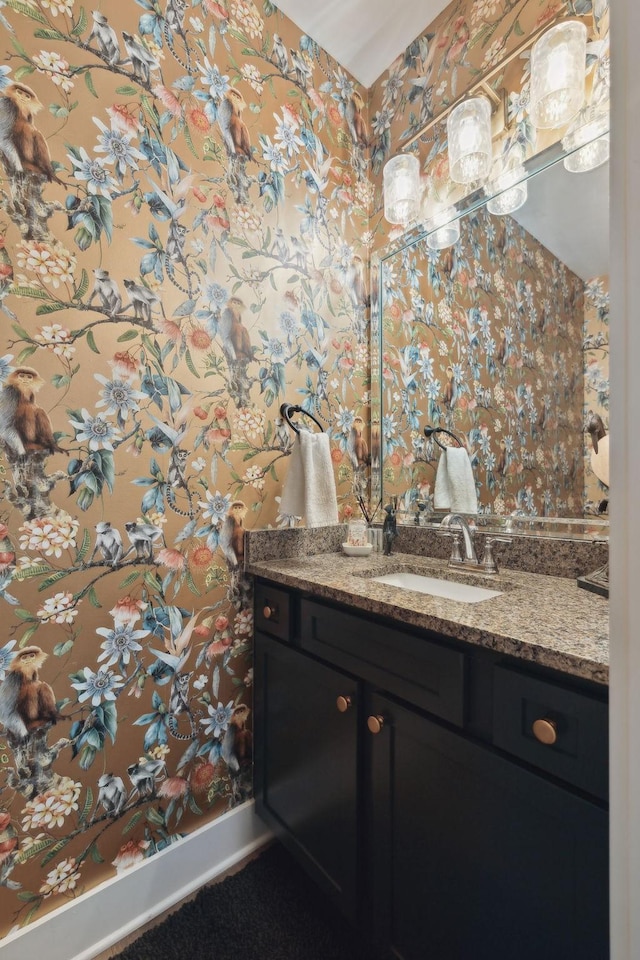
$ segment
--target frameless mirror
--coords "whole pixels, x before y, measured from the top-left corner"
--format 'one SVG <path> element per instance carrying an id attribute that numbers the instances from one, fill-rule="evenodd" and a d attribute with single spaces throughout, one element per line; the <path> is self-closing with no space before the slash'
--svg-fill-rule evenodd
<path id="1" fill-rule="evenodd" d="M 608 213 L 609 209 L 608 162 L 587 173 L 568 173 L 558 146 L 531 160 L 526 171 L 527 203 L 510 215 L 491 214 L 481 191 L 466 199 L 466 213 L 459 215 L 460 237 L 452 246 L 437 250 L 426 230 L 414 229 L 379 259 L 376 302 L 372 310 L 372 452 L 372 500 L 397 496 L 402 518 L 411 523 L 430 517 L 441 448 L 422 432 L 426 425 L 441 426 L 461 437 L 469 453 L 477 492 L 479 514 L 500 526 L 517 524 L 541 532 L 541 517 L 557 529 L 594 533 L 604 521 L 593 521 L 609 492 L 592 470 L 593 443 L 586 429 L 591 418 L 598 414 L 608 431 Z"/>

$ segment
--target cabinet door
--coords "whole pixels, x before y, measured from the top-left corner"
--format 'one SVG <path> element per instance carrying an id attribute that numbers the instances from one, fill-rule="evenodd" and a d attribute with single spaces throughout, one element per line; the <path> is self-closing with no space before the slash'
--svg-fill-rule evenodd
<path id="1" fill-rule="evenodd" d="M 280 644 L 258 633 L 255 642 L 255 706 L 256 714 L 255 785 L 257 810 L 278 836 L 352 920 L 356 917 L 358 841 L 357 789 L 358 767 L 357 732 L 358 695 L 357 682 L 346 674 L 326 666 L 298 650 Z"/>
<path id="2" fill-rule="evenodd" d="M 374 697 L 372 712 L 385 720 L 379 734 L 371 737 L 374 904 L 373 919 L 377 941 L 390 956 L 404 960 L 497 960 L 502 957 L 523 960 L 603 960 L 608 957 L 608 823 L 605 810 L 429 720 L 382 697 Z"/>

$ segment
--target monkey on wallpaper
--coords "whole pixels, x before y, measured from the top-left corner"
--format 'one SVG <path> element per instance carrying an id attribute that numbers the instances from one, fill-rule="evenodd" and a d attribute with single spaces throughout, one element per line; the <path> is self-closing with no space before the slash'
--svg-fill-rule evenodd
<path id="1" fill-rule="evenodd" d="M 21 83 L 13 83 L 0 93 L 0 155 L 8 175 L 14 177 L 30 173 L 40 180 L 53 181 L 65 186 L 56 173 L 52 165 L 49 149 L 44 137 L 33 124 L 33 116 L 44 108 L 32 89 Z"/>
<path id="2" fill-rule="evenodd" d="M 219 323 L 218 331 L 222 342 L 223 350 L 228 361 L 251 361 L 253 357 L 253 350 L 250 340 L 249 333 L 242 321 L 242 315 L 245 305 L 238 297 L 231 297 L 222 313 Z"/>
<path id="3" fill-rule="evenodd" d="M 32 453 L 50 453 L 59 452 L 66 453 L 55 440 L 51 422 L 46 411 L 35 402 L 35 395 L 45 382 L 34 368 L 27 367 L 18 367 L 9 376 L 0 393 L 0 441 L 4 442 L 16 457 L 24 457 Z"/>
<path id="4" fill-rule="evenodd" d="M 246 727 L 250 709 L 245 704 L 239 704 L 233 710 L 227 729 L 223 735 L 221 747 L 221 756 L 226 763 L 230 774 L 233 800 L 237 803 L 245 799 L 250 795 L 251 787 L 251 778 L 252 734 Z"/>
<path id="5" fill-rule="evenodd" d="M 366 149 L 369 144 L 369 139 L 366 124 L 361 112 L 364 105 L 364 100 L 358 92 L 354 90 L 346 106 L 345 111 L 345 115 L 351 136 L 354 145 Z"/>
<path id="6" fill-rule="evenodd" d="M 132 788 L 128 799 L 130 802 L 137 793 L 141 799 L 146 799 L 151 798 L 154 794 L 156 781 L 166 777 L 166 765 L 164 760 L 147 760 L 143 758 L 138 761 L 127 768 L 127 773 L 132 784 Z"/>
<path id="7" fill-rule="evenodd" d="M 132 66 L 134 77 L 143 83 L 148 85 L 150 81 L 150 71 L 159 69 L 160 65 L 159 61 L 143 43 L 128 32 L 123 31 L 122 35 L 129 60 Z"/>
<path id="8" fill-rule="evenodd" d="M 119 40 L 115 31 L 108 23 L 107 17 L 99 11 L 95 10 L 92 12 L 93 26 L 87 42 L 90 44 L 93 39 L 95 39 L 99 54 L 111 65 L 115 65 L 119 62 L 120 58 Z"/>
<path id="9" fill-rule="evenodd" d="M 164 535 L 162 528 L 150 523 L 134 522 L 125 522 L 125 530 L 131 546 L 122 559 L 124 560 L 131 552 L 135 551 L 137 560 L 153 560 L 153 546 L 156 541 L 160 541 L 166 546 Z"/>
<path id="10" fill-rule="evenodd" d="M 289 59 L 287 50 L 279 34 L 273 33 L 273 46 L 271 56 L 272 61 L 284 76 L 288 75 L 290 71 Z"/>
<path id="11" fill-rule="evenodd" d="M 161 308 L 162 315 L 166 318 L 166 316 L 162 302 L 159 296 L 155 294 L 152 290 L 142 284 L 138 284 L 133 280 L 124 278 L 123 282 L 130 301 L 129 306 L 133 306 L 135 319 L 143 322 L 148 325 L 152 325 L 152 308 L 157 305 Z"/>
<path id="12" fill-rule="evenodd" d="M 243 565 L 244 557 L 244 532 L 243 521 L 247 513 L 248 508 L 242 500 L 236 500 L 231 503 L 229 511 L 222 524 L 219 542 L 230 570 L 236 570 Z"/>
<path id="13" fill-rule="evenodd" d="M 110 316 L 114 316 L 122 311 L 122 297 L 117 284 L 110 276 L 107 270 L 98 268 L 93 271 L 95 279 L 94 284 L 94 288 L 86 305 L 90 307 L 94 299 L 97 296 L 103 311 Z"/>
<path id="14" fill-rule="evenodd" d="M 61 717 L 57 709 L 55 696 L 51 687 L 45 682 L 39 679 L 38 673 L 47 658 L 47 654 L 38 646 L 26 646 L 17 653 L 11 663 L 8 674 L 0 686 L 0 721 L 6 731 L 18 740 L 23 740 L 32 732 L 47 724 L 56 723 Z"/>
<path id="15" fill-rule="evenodd" d="M 364 422 L 362 416 L 356 416 L 352 425 L 347 443 L 347 448 L 352 465 L 354 470 L 362 469 L 370 462 L 368 446 L 363 436 Z"/>
<path id="16" fill-rule="evenodd" d="M 248 160 L 252 159 L 251 147 L 248 129 L 241 116 L 246 107 L 246 103 L 240 92 L 231 87 L 227 92 L 218 107 L 218 114 L 217 118 L 226 148 L 229 156 L 239 156 L 244 157 Z"/>
<path id="17" fill-rule="evenodd" d="M 105 563 L 115 567 L 120 563 L 123 557 L 123 543 L 121 535 L 119 531 L 111 526 L 110 522 L 103 521 L 96 523 L 96 538 L 94 549 L 87 563 L 91 564 L 99 550 Z"/>
<path id="18" fill-rule="evenodd" d="M 122 778 L 109 773 L 104 773 L 98 780 L 98 793 L 95 810 L 91 822 L 95 820 L 99 806 L 102 806 L 107 816 L 112 817 L 118 817 L 124 808 L 127 798 L 127 792 Z"/>

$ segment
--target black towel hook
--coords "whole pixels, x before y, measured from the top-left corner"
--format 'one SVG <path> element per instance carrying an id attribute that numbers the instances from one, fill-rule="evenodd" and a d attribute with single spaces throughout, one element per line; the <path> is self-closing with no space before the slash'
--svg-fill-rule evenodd
<path id="1" fill-rule="evenodd" d="M 291 419 L 292 414 L 301 414 L 311 419 L 319 428 L 320 432 L 324 432 L 321 424 L 311 413 L 305 410 L 299 405 L 295 405 L 288 403 L 282 403 L 280 407 L 280 414 L 295 433 L 299 435 L 299 429 Z"/>
<path id="2" fill-rule="evenodd" d="M 439 427 L 426 426 L 424 429 L 424 434 L 427 439 L 431 438 L 433 436 L 434 441 L 441 449 L 446 450 L 448 446 L 441 443 L 434 434 L 440 433 L 444 433 L 453 438 L 457 446 L 464 447 L 464 442 L 454 433 L 445 428 Z"/>

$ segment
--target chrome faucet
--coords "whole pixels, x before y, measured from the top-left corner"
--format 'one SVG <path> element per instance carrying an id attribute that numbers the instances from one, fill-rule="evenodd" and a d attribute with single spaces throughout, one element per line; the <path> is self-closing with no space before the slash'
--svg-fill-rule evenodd
<path id="1" fill-rule="evenodd" d="M 468 564 L 479 565 L 474 542 L 473 533 L 468 523 L 462 515 L 453 513 L 445 516 L 441 523 L 441 527 L 451 528 L 455 527 L 459 527 L 462 534 L 464 546 L 464 556 L 461 561 Z M 452 556 L 452 561 L 459 563 L 459 559 Z M 457 537 L 451 534 L 454 538 L 454 551 Z"/>

